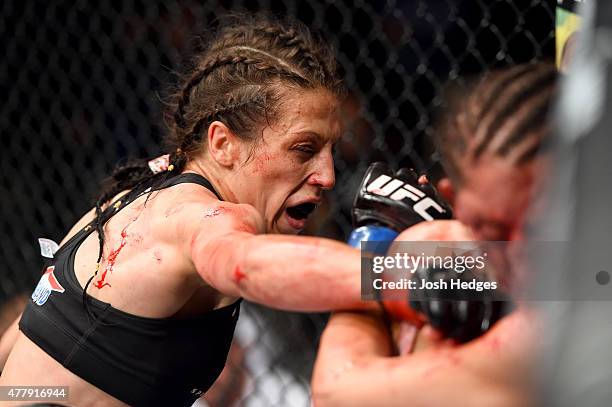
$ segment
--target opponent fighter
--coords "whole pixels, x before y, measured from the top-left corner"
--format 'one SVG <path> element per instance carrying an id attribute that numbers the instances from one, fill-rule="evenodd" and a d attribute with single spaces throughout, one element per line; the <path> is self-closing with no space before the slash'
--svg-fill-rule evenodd
<path id="1" fill-rule="evenodd" d="M 152 405 L 170 406 L 189 405 L 211 386 L 223 368 L 238 317 L 240 298 L 287 310 L 318 311 L 337 309 L 365 309 L 372 305 L 360 301 L 360 257 L 357 250 L 329 239 L 289 236 L 298 233 L 319 202 L 323 191 L 334 187 L 333 147 L 341 133 L 337 111 L 341 89 L 331 48 L 299 24 L 242 17 L 224 25 L 199 56 L 174 100 L 169 137 L 169 156 L 119 167 L 95 207 L 70 230 L 45 272 L 19 322 L 20 331 L 0 378 L 0 385 L 70 386 L 70 404 L 82 406 Z"/>
<path id="2" fill-rule="evenodd" d="M 517 310 L 502 318 L 486 333 L 461 345 L 447 339 L 429 326 L 424 327 L 417 345 L 421 350 L 407 356 L 393 357 L 388 331 L 380 316 L 372 313 L 337 313 L 331 319 L 323 335 L 313 377 L 313 398 L 316 406 L 434 406 L 445 405 L 522 406 L 532 403 L 532 361 L 536 350 L 537 322 L 524 305 L 519 304 Z M 547 116 L 554 94 L 556 71 L 552 65 L 541 63 L 517 66 L 489 74 L 453 103 L 437 135 L 443 162 L 451 181 L 442 182 L 440 189 L 453 204 L 458 221 L 441 221 L 425 222 L 409 228 L 399 235 L 397 241 L 440 240 L 502 240 L 521 239 L 527 208 L 546 160 L 541 147 L 550 134 Z M 418 219 L 407 201 L 379 200 L 377 209 L 359 207 L 360 203 L 369 201 L 360 195 L 355 210 L 361 220 L 365 211 L 371 221 L 399 231 L 408 219 Z M 481 314 L 466 314 L 464 301 L 445 302 L 422 301 L 422 310 L 427 319 L 443 321 L 439 326 L 472 327 L 474 318 L 480 323 Z M 392 173 L 388 176 L 410 182 L 408 177 Z M 412 186 L 423 188 L 413 177 Z"/>

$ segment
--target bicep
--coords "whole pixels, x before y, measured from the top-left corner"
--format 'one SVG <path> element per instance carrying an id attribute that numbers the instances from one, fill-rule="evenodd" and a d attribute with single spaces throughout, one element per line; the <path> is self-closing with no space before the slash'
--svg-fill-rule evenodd
<path id="1" fill-rule="evenodd" d="M 195 205 L 188 206 L 184 209 L 178 238 L 183 246 L 183 251 L 192 263 L 199 276 L 208 284 L 219 291 L 231 296 L 237 296 L 236 275 L 239 281 L 240 271 L 237 267 L 244 255 L 246 243 L 263 230 L 263 225 L 259 215 L 252 207 L 217 202 L 209 206 Z"/>

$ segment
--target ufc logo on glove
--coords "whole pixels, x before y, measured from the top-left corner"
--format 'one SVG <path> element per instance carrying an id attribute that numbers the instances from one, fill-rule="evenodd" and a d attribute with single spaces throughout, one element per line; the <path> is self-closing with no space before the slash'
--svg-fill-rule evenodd
<path id="1" fill-rule="evenodd" d="M 379 176 L 366 187 L 367 192 L 384 197 L 389 196 L 390 199 L 398 201 L 408 198 L 415 202 L 413 206 L 413 210 L 424 219 L 428 221 L 434 220 L 434 217 L 430 215 L 427 211 L 432 208 L 436 210 L 440 215 L 446 212 L 444 208 L 423 192 L 417 188 L 409 184 L 384 174 Z"/>

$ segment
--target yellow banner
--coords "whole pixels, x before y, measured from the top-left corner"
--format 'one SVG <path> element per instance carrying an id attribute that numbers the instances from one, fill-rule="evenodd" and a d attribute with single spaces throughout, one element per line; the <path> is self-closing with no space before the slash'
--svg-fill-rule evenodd
<path id="1" fill-rule="evenodd" d="M 564 70 L 573 52 L 573 48 L 575 45 L 576 34 L 581 24 L 581 18 L 576 14 L 561 7 L 556 7 L 556 62 L 557 66 L 560 70 Z"/>

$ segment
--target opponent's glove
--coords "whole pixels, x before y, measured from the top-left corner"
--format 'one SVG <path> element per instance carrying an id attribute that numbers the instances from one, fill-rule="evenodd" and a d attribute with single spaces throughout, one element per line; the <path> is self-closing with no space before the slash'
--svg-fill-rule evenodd
<path id="1" fill-rule="evenodd" d="M 411 291 L 412 298 L 409 299 L 409 305 L 411 310 L 425 317 L 426 321 L 446 337 L 451 338 L 460 343 L 469 341 L 480 336 L 490 329 L 499 319 L 506 315 L 512 310 L 513 306 L 509 299 L 498 291 L 493 294 L 489 290 L 477 291 L 430 289 L 423 289 L 418 292 Z M 445 269 L 427 269 L 421 268 L 416 271 L 412 278 L 420 287 L 420 281 L 443 282 L 450 286 L 451 280 L 456 279 L 467 282 L 474 280 L 486 281 L 486 277 L 480 276 L 470 270 L 460 273 Z"/>
<path id="2" fill-rule="evenodd" d="M 378 162 L 370 165 L 357 192 L 353 206 L 353 223 L 356 228 L 349 239 L 348 244 L 358 248 L 361 241 L 392 241 L 400 232 L 409 227 L 420 222 L 438 219 L 452 219 L 452 211 L 430 183 L 420 184 L 418 180 L 418 176 L 413 169 L 403 168 L 394 173 L 386 164 Z"/>

